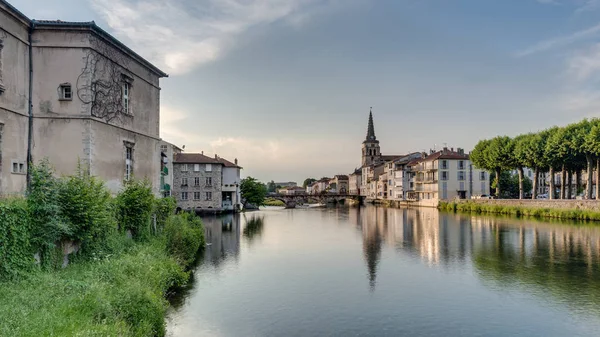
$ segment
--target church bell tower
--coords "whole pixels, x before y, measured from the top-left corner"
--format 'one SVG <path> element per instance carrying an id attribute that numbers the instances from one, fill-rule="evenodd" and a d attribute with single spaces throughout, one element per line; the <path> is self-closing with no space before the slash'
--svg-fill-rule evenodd
<path id="1" fill-rule="evenodd" d="M 365 139 L 362 144 L 362 166 L 368 166 L 374 163 L 381 155 L 380 149 L 379 142 L 376 138 L 375 134 L 374 127 L 372 112 L 372 107 L 369 114 L 367 134 Z"/>

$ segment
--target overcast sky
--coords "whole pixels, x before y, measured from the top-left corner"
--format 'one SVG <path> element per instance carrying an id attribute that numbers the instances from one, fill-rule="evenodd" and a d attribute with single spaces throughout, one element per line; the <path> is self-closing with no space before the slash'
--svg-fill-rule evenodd
<path id="1" fill-rule="evenodd" d="M 161 80 L 161 137 L 192 152 L 216 153 L 231 160 L 237 157 L 244 168 L 243 174 L 266 180 L 286 181 L 348 173 L 360 164 L 360 145 L 366 134 L 369 106 L 373 107 L 375 130 L 384 154 L 400 154 L 442 146 L 471 148 L 480 139 L 502 134 L 515 135 L 598 115 L 600 104 L 600 0 L 198 0 L 11 0 L 12 4 L 31 18 L 94 21 L 171 76 Z"/>

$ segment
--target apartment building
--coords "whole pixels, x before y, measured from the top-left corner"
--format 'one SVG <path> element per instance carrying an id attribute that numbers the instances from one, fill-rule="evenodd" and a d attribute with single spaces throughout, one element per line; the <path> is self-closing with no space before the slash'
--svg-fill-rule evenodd
<path id="1" fill-rule="evenodd" d="M 173 193 L 179 209 L 200 212 L 214 212 L 237 211 L 241 209 L 240 180 L 240 175 L 242 167 L 238 166 L 237 158 L 231 162 L 215 155 L 214 158 L 206 156 L 202 153 L 175 153 L 173 160 Z"/>
<path id="2" fill-rule="evenodd" d="M 409 200 L 417 201 L 419 205 L 424 206 L 437 207 L 439 200 L 468 199 L 473 195 L 489 194 L 489 176 L 488 172 L 475 168 L 470 161 L 468 154 L 465 154 L 463 149 L 449 149 L 445 147 L 440 151 L 432 152 L 427 156 L 421 159 L 411 162 L 408 166 L 408 173 L 410 174 L 409 187 L 407 198 Z"/>

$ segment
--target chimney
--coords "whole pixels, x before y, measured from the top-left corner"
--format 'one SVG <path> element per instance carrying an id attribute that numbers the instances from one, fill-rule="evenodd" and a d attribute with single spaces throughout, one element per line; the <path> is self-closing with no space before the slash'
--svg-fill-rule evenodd
<path id="1" fill-rule="evenodd" d="M 204 151 L 201 151 L 201 154 L 204 155 Z"/>
<path id="2" fill-rule="evenodd" d="M 234 164 L 237 165 L 238 165 L 238 160 L 236 157 L 234 160 Z"/>
<path id="3" fill-rule="evenodd" d="M 447 154 L 448 149 L 449 148 L 445 147 L 443 149 L 443 154 Z"/>
<path id="4" fill-rule="evenodd" d="M 451 151 L 452 152 L 454 152 L 454 148 L 452 146 Z"/>
<path id="5" fill-rule="evenodd" d="M 215 155 L 215 159 L 218 159 L 218 155 L 216 153 Z"/>

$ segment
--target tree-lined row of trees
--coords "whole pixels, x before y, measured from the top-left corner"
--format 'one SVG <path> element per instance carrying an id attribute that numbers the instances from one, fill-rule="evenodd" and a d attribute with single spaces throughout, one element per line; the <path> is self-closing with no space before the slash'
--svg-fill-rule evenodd
<path id="1" fill-rule="evenodd" d="M 537 194 L 539 177 L 542 172 L 549 172 L 550 179 L 549 194 L 549 199 L 556 199 L 554 173 L 560 171 L 560 199 L 570 198 L 572 194 L 572 175 L 576 176 L 576 194 L 585 185 L 585 192 L 584 196 L 587 200 L 592 198 L 592 176 L 596 167 L 596 182 L 600 177 L 600 146 L 600 119 L 596 119 L 585 120 L 562 127 L 553 127 L 539 132 L 520 135 L 513 138 L 506 136 L 498 136 L 492 139 L 482 140 L 476 145 L 470 155 L 471 160 L 476 167 L 495 173 L 495 177 L 501 177 L 501 171 L 516 170 L 519 176 L 519 198 L 523 199 L 523 175 L 525 166 L 534 170 L 533 189 L 532 198 L 536 198 Z M 502 186 L 497 179 L 492 183 L 496 190 L 496 195 L 500 196 Z M 587 171 L 587 178 L 585 184 L 581 184 L 581 174 L 583 170 Z M 597 188 L 596 199 L 600 195 Z"/>

